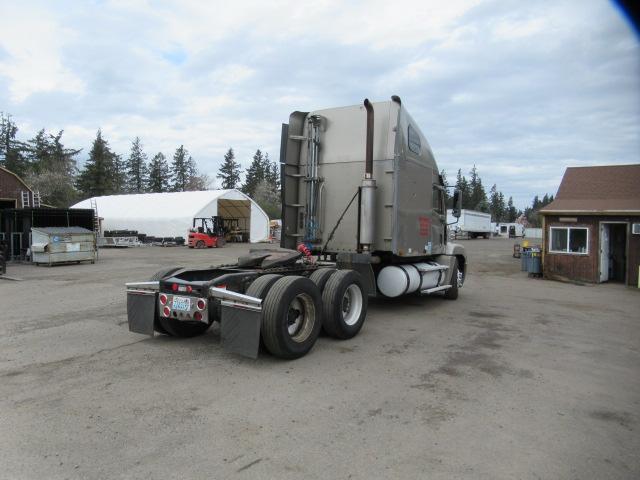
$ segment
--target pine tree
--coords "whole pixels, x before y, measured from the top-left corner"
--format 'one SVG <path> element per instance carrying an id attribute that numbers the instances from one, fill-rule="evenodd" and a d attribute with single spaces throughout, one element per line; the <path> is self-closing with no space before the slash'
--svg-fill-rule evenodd
<path id="1" fill-rule="evenodd" d="M 507 205 L 507 222 L 510 223 L 515 222 L 515 221 L 518 217 L 518 211 L 514 205 L 513 203 L 513 199 L 510 195 Z"/>
<path id="2" fill-rule="evenodd" d="M 456 185 L 456 189 L 459 190 L 462 197 L 462 204 L 461 209 L 472 209 L 471 202 L 471 197 L 470 199 L 471 194 L 470 190 L 469 185 L 466 179 L 461 173 L 461 169 L 459 169 L 457 173 Z"/>
<path id="3" fill-rule="evenodd" d="M 169 171 L 169 166 L 163 153 L 159 152 L 152 159 L 149 166 L 148 191 L 157 193 L 166 192 L 170 190 Z"/>
<path id="4" fill-rule="evenodd" d="M 85 197 L 89 197 L 107 195 L 118 193 L 122 182 L 122 171 L 119 165 L 120 161 L 117 156 L 110 149 L 107 142 L 102 136 L 101 130 L 98 130 L 95 140 L 93 142 L 89 157 L 84 167 L 77 180 L 77 187 L 83 193 Z"/>
<path id="5" fill-rule="evenodd" d="M 256 188 L 261 181 L 265 179 L 266 175 L 264 158 L 261 151 L 258 149 L 254 155 L 253 160 L 246 173 L 245 182 L 241 189 L 244 193 L 251 197 L 254 195 Z"/>
<path id="6" fill-rule="evenodd" d="M 60 131 L 57 135 L 47 134 L 43 128 L 32 139 L 27 142 L 29 155 L 30 170 L 26 177 L 28 183 L 34 191 L 38 191 L 44 203 L 58 207 L 67 207 L 76 200 L 77 192 L 74 186 L 77 170 L 75 157 L 82 150 L 65 148 L 61 140 L 64 131 Z"/>
<path id="7" fill-rule="evenodd" d="M 0 111 L 0 166 L 1 166 L 20 176 L 24 175 L 28 172 L 29 166 L 26 156 L 27 146 L 16 139 L 18 128 L 10 115 L 5 115 Z"/>
<path id="8" fill-rule="evenodd" d="M 495 222 L 500 222 L 503 214 L 500 202 L 500 192 L 498 192 L 496 183 L 494 184 L 490 191 L 490 211 L 492 218 Z"/>
<path id="9" fill-rule="evenodd" d="M 137 137 L 133 140 L 130 154 L 126 162 L 126 188 L 129 193 L 145 193 L 148 182 L 148 168 L 146 163 L 147 157 L 143 150 L 139 137 Z"/>
<path id="10" fill-rule="evenodd" d="M 487 208 L 487 200 L 486 193 L 482 184 L 481 178 L 479 176 L 475 164 L 470 172 L 469 189 L 469 204 L 471 209 L 482 211 Z"/>
<path id="11" fill-rule="evenodd" d="M 173 157 L 173 161 L 171 167 L 172 189 L 174 191 L 186 191 L 189 177 L 187 158 L 188 156 L 188 152 L 182 144 L 176 151 Z"/>
<path id="12" fill-rule="evenodd" d="M 190 155 L 186 162 L 187 168 L 187 175 L 188 175 L 186 187 L 186 191 L 197 191 L 204 190 L 208 189 L 209 184 L 209 180 L 208 176 L 199 173 L 196 163 Z"/>
<path id="13" fill-rule="evenodd" d="M 235 161 L 235 155 L 232 148 L 230 148 L 224 156 L 224 160 L 216 177 L 222 180 L 221 189 L 232 189 L 237 187 L 240 181 L 241 165 Z"/>

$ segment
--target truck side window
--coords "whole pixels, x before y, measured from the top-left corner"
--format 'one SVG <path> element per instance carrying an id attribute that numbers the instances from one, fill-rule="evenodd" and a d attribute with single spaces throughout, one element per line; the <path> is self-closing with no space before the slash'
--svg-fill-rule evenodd
<path id="1" fill-rule="evenodd" d="M 410 124 L 408 127 L 408 148 L 414 153 L 419 155 L 421 147 L 420 137 L 418 133 L 413 129 Z"/>
<path id="2" fill-rule="evenodd" d="M 433 209 L 437 214 L 441 215 L 445 215 L 444 208 L 444 192 L 439 186 L 435 185 L 433 187 Z"/>

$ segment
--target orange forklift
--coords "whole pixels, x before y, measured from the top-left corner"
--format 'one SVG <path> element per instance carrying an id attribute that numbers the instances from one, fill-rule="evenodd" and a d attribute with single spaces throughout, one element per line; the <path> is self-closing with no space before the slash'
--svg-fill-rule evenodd
<path id="1" fill-rule="evenodd" d="M 221 249 L 226 243 L 222 216 L 215 216 L 206 218 L 193 218 L 193 226 L 188 233 L 188 247 L 201 249 L 204 248 L 211 248 L 216 247 Z"/>

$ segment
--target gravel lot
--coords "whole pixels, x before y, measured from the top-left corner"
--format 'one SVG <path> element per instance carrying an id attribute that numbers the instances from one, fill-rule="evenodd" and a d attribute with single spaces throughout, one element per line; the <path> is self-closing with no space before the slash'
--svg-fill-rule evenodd
<path id="1" fill-rule="evenodd" d="M 9 275 L 22 278 L 22 282 L 0 281 L 0 479 L 193 478 L 197 479 L 232 478 L 324 479 L 328 478 L 619 479 L 640 478 L 640 291 L 619 285 L 580 286 L 527 278 L 511 255 L 513 239 L 461 241 L 468 248 L 470 273 L 457 301 L 414 297 L 393 301 L 372 300 L 364 329 L 354 340 L 338 341 L 323 336 L 308 356 L 288 363 L 263 354 L 256 362 L 222 352 L 217 327 L 196 339 L 150 338 L 127 331 L 124 282 L 145 279 L 165 265 L 211 265 L 232 260 L 248 246 L 230 245 L 217 251 L 159 247 L 101 251 L 98 264 L 44 267 L 9 265 Z"/>

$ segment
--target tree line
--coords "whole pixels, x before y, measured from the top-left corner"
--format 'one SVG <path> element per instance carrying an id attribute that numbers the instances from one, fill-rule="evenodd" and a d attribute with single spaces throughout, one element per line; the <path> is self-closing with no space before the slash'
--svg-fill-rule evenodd
<path id="1" fill-rule="evenodd" d="M 63 130 L 53 134 L 42 129 L 31 139 L 23 142 L 17 138 L 18 129 L 11 116 L 0 113 L 0 165 L 22 177 L 33 190 L 40 193 L 43 203 L 59 207 L 66 207 L 81 199 L 95 196 L 136 193 L 201 190 L 208 188 L 211 183 L 207 176 L 199 173 L 196 163 L 183 144 L 177 148 L 170 163 L 162 152 L 158 152 L 149 161 L 139 137 L 133 140 L 129 154 L 125 157 L 114 152 L 99 129 L 92 143 L 88 158 L 83 167 L 79 170 L 76 158 L 83 149 L 66 148 L 62 142 Z"/>
<path id="2" fill-rule="evenodd" d="M 539 227 L 541 223 L 538 211 L 553 201 L 555 196 L 546 193 L 541 200 L 537 194 L 533 200 L 531 206 L 521 210 L 515 207 L 511 195 L 505 202 L 505 196 L 494 183 L 487 196 L 485 189 L 475 164 L 469 173 L 469 180 L 465 177 L 459 168 L 456 178 L 455 188 L 462 192 L 462 208 L 490 213 L 493 221 L 497 223 L 511 223 L 525 220 L 530 226 Z M 452 198 L 447 197 L 447 207 L 452 208 Z M 443 169 L 441 173 L 446 186 L 447 184 L 446 173 Z"/>

